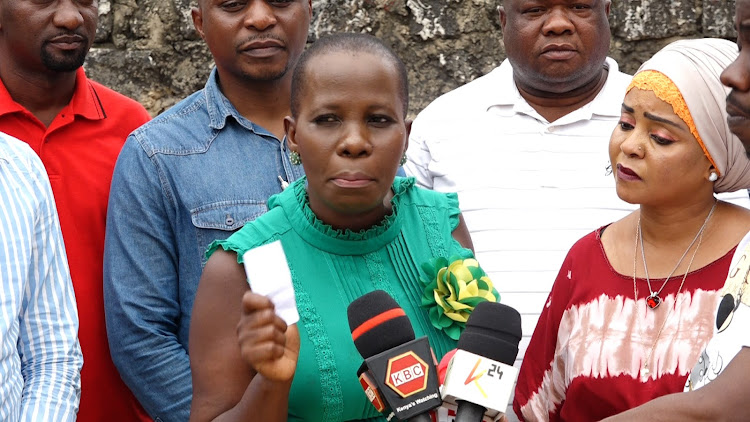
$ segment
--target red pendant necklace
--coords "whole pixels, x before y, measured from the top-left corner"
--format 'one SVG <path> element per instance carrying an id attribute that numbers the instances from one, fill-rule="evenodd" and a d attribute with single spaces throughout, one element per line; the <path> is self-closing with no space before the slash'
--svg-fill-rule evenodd
<path id="1" fill-rule="evenodd" d="M 661 293 L 676 270 L 677 270 L 687 254 L 702 234 L 716 207 L 718 200 L 715 200 L 714 204 L 696 235 L 683 254 L 673 269 L 667 277 L 658 291 L 654 291 L 651 285 L 647 267 L 645 254 L 643 244 L 643 239 L 640 216 L 639 215 L 638 224 L 636 230 L 636 239 L 640 246 L 644 269 L 645 276 L 650 294 L 646 299 L 647 306 L 652 310 L 657 308 L 662 302 Z M 694 258 L 698 248 L 696 248 L 691 260 L 691 265 Z M 690 264 L 685 272 L 685 277 L 689 271 Z M 634 255 L 634 261 L 636 260 Z M 634 278 L 635 280 L 635 271 Z"/>
<path id="2" fill-rule="evenodd" d="M 644 382 L 650 379 L 652 370 L 650 366 L 654 351 L 673 309 L 677 309 L 679 295 L 684 285 L 685 281 L 702 241 L 705 227 L 709 219 L 715 208 L 715 203 L 707 218 L 696 237 L 698 243 L 694 251 L 683 276 L 681 283 L 675 294 L 674 307 L 668 309 L 665 317 L 658 332 L 655 337 L 648 354 L 642 365 L 640 376 Z M 642 256 L 644 263 L 644 270 L 646 266 L 644 253 L 643 252 L 640 216 L 636 230 L 636 238 L 634 254 L 633 271 L 634 305 L 634 322 L 638 301 L 638 293 L 636 281 L 637 255 L 637 250 L 640 242 L 642 252 Z M 658 292 L 650 291 L 649 295 L 646 299 L 646 306 L 652 310 L 656 308 L 661 304 L 662 300 L 659 294 L 666 284 L 669 278 L 669 276 Z M 680 261 L 684 258 L 685 254 L 689 251 L 695 241 L 694 240 L 683 255 Z M 649 284 L 649 290 L 651 290 L 650 283 Z M 648 283 L 648 274 L 646 277 Z M 676 267 L 672 272 L 676 271 Z"/>

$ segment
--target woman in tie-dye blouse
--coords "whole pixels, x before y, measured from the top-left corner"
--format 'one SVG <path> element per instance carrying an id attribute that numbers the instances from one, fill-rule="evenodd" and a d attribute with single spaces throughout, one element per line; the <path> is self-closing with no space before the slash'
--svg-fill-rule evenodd
<path id="1" fill-rule="evenodd" d="M 737 46 L 725 40 L 686 40 L 672 43 L 646 62 L 634 77 L 623 102 L 620 121 L 610 140 L 610 159 L 620 198 L 640 205 L 639 210 L 582 238 L 572 247 L 556 279 L 524 358 L 514 400 L 514 410 L 524 420 L 566 420 L 579 422 L 599 420 L 665 394 L 682 391 L 686 378 L 712 333 L 719 289 L 723 284 L 736 246 L 750 227 L 750 210 L 717 200 L 714 193 L 750 188 L 750 163 L 739 140 L 727 128 L 724 98 L 729 90 L 720 83 L 719 74 L 737 55 Z"/>

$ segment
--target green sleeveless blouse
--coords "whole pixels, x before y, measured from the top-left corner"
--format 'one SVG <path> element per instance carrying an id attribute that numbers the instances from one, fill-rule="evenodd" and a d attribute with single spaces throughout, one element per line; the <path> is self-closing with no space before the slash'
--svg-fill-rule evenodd
<path id="1" fill-rule="evenodd" d="M 353 344 L 347 318 L 347 307 L 355 299 L 378 288 L 390 294 L 405 311 L 418 338 L 426 335 L 438 359 L 456 346 L 456 342 L 432 327 L 425 308 L 419 307 L 423 290 L 419 281 L 421 264 L 436 256 L 469 256 L 471 252 L 461 247 L 451 234 L 458 224 L 459 208 L 456 194 L 444 194 L 415 187 L 413 178 L 396 178 L 393 184 L 393 212 L 378 225 L 360 232 L 336 230 L 320 221 L 309 208 L 304 178 L 300 178 L 281 193 L 269 198 L 269 211 L 225 240 L 213 242 L 208 251 L 209 255 L 219 247 L 237 253 L 239 263 L 247 250 L 280 239 L 291 271 L 300 321 L 298 325 L 301 338 L 300 355 L 289 398 L 288 421 L 385 421 L 368 402 L 355 374 L 363 360 Z"/>

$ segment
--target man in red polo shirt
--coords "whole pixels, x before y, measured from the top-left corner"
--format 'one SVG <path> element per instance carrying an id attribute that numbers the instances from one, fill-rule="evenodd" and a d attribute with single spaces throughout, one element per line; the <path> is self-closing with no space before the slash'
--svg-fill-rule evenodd
<path id="1" fill-rule="evenodd" d="M 80 322 L 79 338 L 84 358 L 82 373 L 82 389 L 78 422 L 148 420 L 140 406 L 122 381 L 110 358 L 105 327 L 102 285 L 102 266 L 106 213 L 111 177 L 117 156 L 128 134 L 149 119 L 149 115 L 141 105 L 97 83 L 87 79 L 81 67 L 95 36 L 98 14 L 97 1 L 55 0 L 42 2 L 34 0 L 0 0 L 0 130 L 28 143 L 43 161 L 51 182 L 60 220 L 76 297 Z"/>

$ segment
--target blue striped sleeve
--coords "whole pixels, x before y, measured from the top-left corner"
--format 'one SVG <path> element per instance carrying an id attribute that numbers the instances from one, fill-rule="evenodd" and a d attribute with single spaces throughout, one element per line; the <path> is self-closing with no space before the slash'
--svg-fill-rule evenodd
<path id="1" fill-rule="evenodd" d="M 0 268 L 0 338 L 0 398 L 0 420 L 39 421 L 75 421 L 80 397 L 80 371 L 83 361 L 77 338 L 78 320 L 75 299 L 53 197 L 47 176 L 41 161 L 27 146 L 19 141 L 2 136 L 0 140 Z"/>

